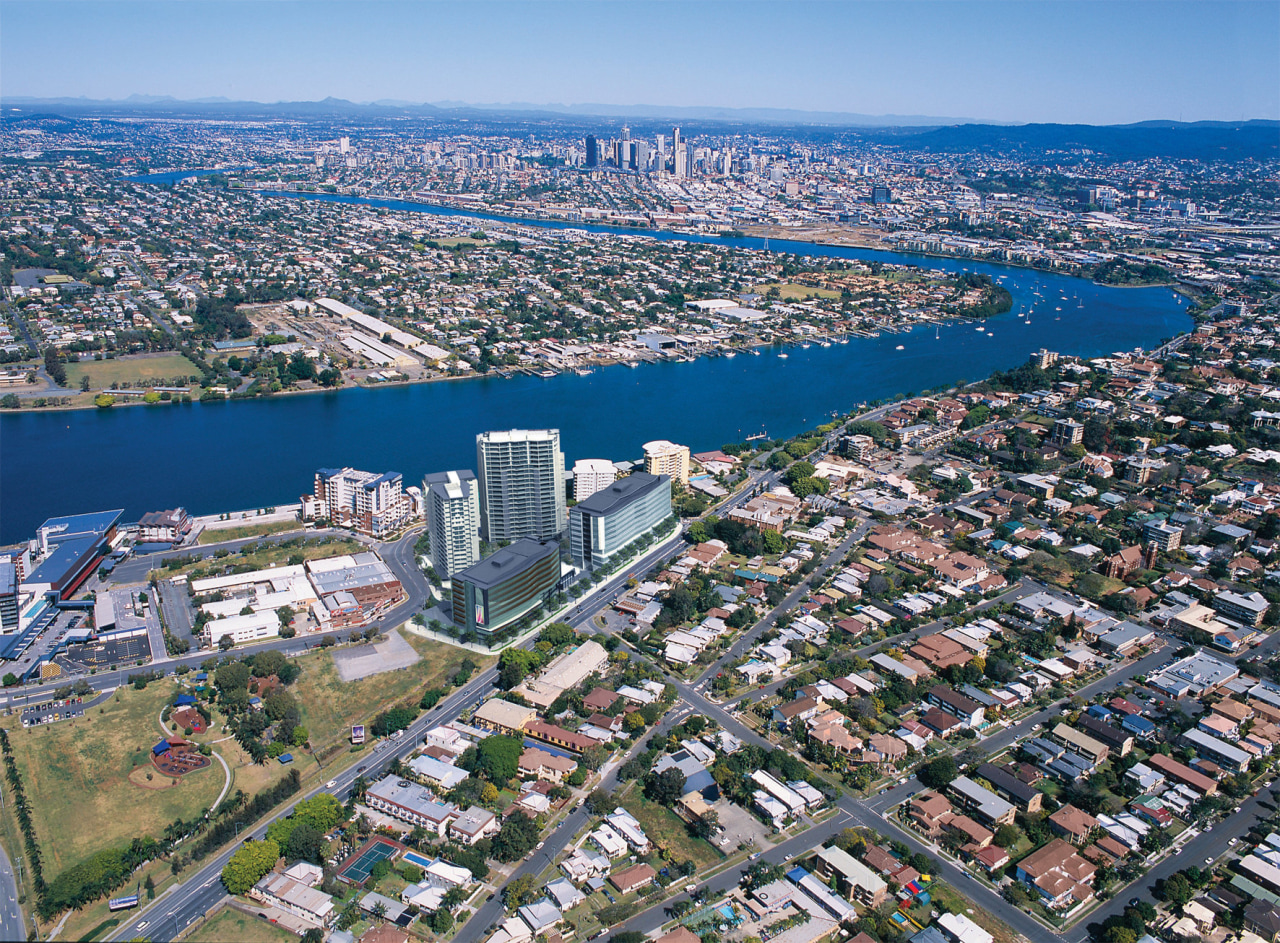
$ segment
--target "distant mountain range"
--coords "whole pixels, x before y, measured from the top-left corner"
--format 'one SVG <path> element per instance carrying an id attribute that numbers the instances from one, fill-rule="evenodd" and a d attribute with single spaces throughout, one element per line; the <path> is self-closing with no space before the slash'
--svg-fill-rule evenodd
<path id="1" fill-rule="evenodd" d="M 1076 153 L 1093 152 L 1113 159 L 1180 158 L 1211 160 L 1265 159 L 1280 156 L 1280 121 L 1194 122 L 1150 121 L 1124 125 L 1007 124 L 985 121 L 924 116 L 880 115 L 759 108 L 684 107 L 645 105 L 619 106 L 602 104 L 542 105 L 525 103 L 475 104 L 452 101 L 417 103 L 393 100 L 358 103 L 332 97 L 317 101 L 263 103 L 216 98 L 181 100 L 168 96 L 133 95 L 126 99 L 0 97 L 0 115 L 6 123 L 45 121 L 53 131 L 65 126 L 51 119 L 73 119 L 86 116 L 172 116 L 234 118 L 296 118 L 342 122 L 415 118 L 442 123 L 459 120 L 496 124 L 506 121 L 526 125 L 554 123 L 591 133 L 594 127 L 607 134 L 606 122 L 632 121 L 652 127 L 663 121 L 685 123 L 687 134 L 732 128 L 789 128 L 811 139 L 852 136 L 872 141 L 946 153 L 973 151 L 1031 156 L 1052 152 Z"/>
<path id="2" fill-rule="evenodd" d="M 492 115 L 515 114 L 525 116 L 558 115 L 623 119 L 712 121 L 751 124 L 813 125 L 852 127 L 936 127 L 940 125 L 980 123 L 979 119 L 912 115 L 870 115 L 841 112 L 823 112 L 788 109 L 685 106 L 584 104 L 484 103 L 479 104 L 456 101 L 421 103 L 387 99 L 362 104 L 330 97 L 318 102 L 286 102 L 264 103 L 232 100 L 222 97 L 181 100 L 173 97 L 134 94 L 125 99 L 105 100 L 66 97 L 42 98 L 15 96 L 0 97 L 3 108 L 122 110 L 242 111 L 255 114 L 274 112 L 279 114 L 322 113 L 337 115 L 363 112 L 373 115 L 416 112 L 443 117 L 475 111 Z"/>

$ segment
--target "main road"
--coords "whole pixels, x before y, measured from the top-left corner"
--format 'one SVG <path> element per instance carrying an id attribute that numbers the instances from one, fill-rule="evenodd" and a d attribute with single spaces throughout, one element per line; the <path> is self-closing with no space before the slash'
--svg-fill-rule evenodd
<path id="1" fill-rule="evenodd" d="M 498 673 L 494 667 L 487 668 L 412 723 L 400 738 L 380 742 L 362 766 L 350 768 L 331 777 L 335 785 L 317 787 L 306 792 L 246 834 L 244 839 L 265 837 L 266 824 L 291 813 L 297 802 L 325 790 L 344 798 L 358 775 L 374 781 L 387 770 L 393 759 L 402 759 L 418 747 L 428 729 L 458 718 L 466 710 L 474 708 L 491 693 Z M 239 845 L 232 844 L 109 935 L 107 940 L 147 939 L 170 940 L 201 917 L 212 911 L 228 896 L 220 880 L 221 870 Z M 567 621 L 576 626 L 586 625 L 626 585 L 627 573 L 619 573 L 600 584 Z M 630 569 L 646 570 L 681 552 L 687 545 L 679 532 L 635 562 Z M 413 535 L 406 535 L 386 557 L 391 567 L 413 565 L 411 556 L 406 556 L 403 547 L 407 542 L 411 554 Z M 409 601 L 384 616 L 382 622 L 396 626 L 421 607 L 420 601 L 415 609 Z M 553 855 L 560 850 L 554 839 L 562 835 L 561 844 L 574 834 L 562 825 L 543 845 Z M 569 818 L 577 822 L 582 810 L 577 809 Z M 467 925 L 479 923 L 479 911 Z M 525 647 L 532 645 L 537 636 L 524 642 Z"/>

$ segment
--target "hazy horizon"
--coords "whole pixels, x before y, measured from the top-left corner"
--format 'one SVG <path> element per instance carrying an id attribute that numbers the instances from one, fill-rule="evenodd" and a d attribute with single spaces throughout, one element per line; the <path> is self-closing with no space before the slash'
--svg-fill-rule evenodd
<path id="1" fill-rule="evenodd" d="M 0 46 L 0 83 L 7 98 L 126 100 L 131 96 L 242 101 L 465 102 L 474 107 L 573 109 L 587 104 L 620 108 L 778 110 L 905 118 L 924 117 L 958 122 L 1123 124 L 1152 120 L 1178 121 L 1280 119 L 1280 2 L 1236 3 L 771 3 L 373 3 L 128 3 L 5 3 Z"/>

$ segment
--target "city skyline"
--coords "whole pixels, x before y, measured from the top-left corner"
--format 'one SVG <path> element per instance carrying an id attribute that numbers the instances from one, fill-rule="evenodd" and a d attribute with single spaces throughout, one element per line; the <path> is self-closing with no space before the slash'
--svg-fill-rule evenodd
<path id="1" fill-rule="evenodd" d="M 6 4 L 0 76 L 7 97 L 117 99 L 141 96 L 274 102 L 325 99 L 575 107 L 592 101 L 615 107 L 766 109 L 1013 123 L 1126 123 L 1147 120 L 1239 120 L 1280 117 L 1280 60 L 1274 55 L 1280 3 L 1230 4 L 955 3 L 865 4 L 492 4 L 477 8 L 449 4 L 353 6 L 336 2 L 319 4 Z M 756 45 L 767 34 L 769 49 Z"/>

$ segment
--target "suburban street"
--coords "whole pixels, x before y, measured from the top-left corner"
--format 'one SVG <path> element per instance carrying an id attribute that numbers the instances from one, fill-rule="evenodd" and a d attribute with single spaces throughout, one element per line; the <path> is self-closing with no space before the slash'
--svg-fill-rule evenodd
<path id="1" fill-rule="evenodd" d="M 1031 940 L 1052 932 L 957 866 L 939 857 L 935 849 L 884 816 L 923 788 L 913 776 L 868 800 L 841 796 L 836 816 L 762 853 L 763 860 L 782 863 L 821 844 L 851 825 L 866 825 L 940 861 L 938 875 Z M 694 709 L 743 740 L 771 748 L 768 743 L 732 713 L 742 702 L 772 693 L 785 682 L 785 678 L 717 705 L 701 692 L 724 666 L 744 655 L 770 627 L 824 579 L 874 524 L 859 519 L 838 545 L 828 551 L 814 571 L 690 683 L 669 678 L 680 699 L 655 730 L 661 734 Z M 170 939 L 218 906 L 227 896 L 219 874 L 235 847 L 224 850 L 108 937 L 113 940 L 143 937 Z M 497 674 L 492 667 L 473 678 L 408 728 L 403 738 L 378 744 L 362 766 L 336 775 L 333 792 L 343 798 L 358 774 L 374 780 L 393 760 L 410 754 L 429 728 L 456 718 L 489 695 Z M 562 618 L 575 628 L 598 633 L 594 618 L 611 604 L 633 573 L 643 573 L 681 553 L 687 545 L 680 531 L 566 608 Z M 420 527 L 392 542 L 375 546 L 404 587 L 407 598 L 375 622 L 384 631 L 402 624 L 426 607 L 431 592 L 413 554 Z M 513 874 L 539 873 L 562 852 L 590 818 L 581 804 L 560 822 L 535 855 L 520 864 Z M 500 893 L 481 904 L 456 937 L 461 943 L 477 943 L 504 914 Z M 979 743 L 990 753 L 1003 749 L 1032 724 L 1044 723 L 1061 714 L 1061 701 L 1014 725 L 996 730 Z M 1147 670 L 1165 658 L 1162 648 L 1077 692 L 1085 698 Z M 777 483 L 779 473 L 755 469 L 748 484 L 717 509 L 721 514 Z M 273 648 L 294 656 L 315 645 L 321 637 L 313 633 L 292 639 L 278 639 L 237 649 L 238 654 Z M 936 620 L 902 635 L 861 647 L 859 654 L 868 654 L 888 643 L 908 642 L 949 627 L 948 620 Z M 621 929 L 653 931 L 665 921 L 664 909 L 682 894 L 629 920 Z M 139 583 L 166 555 L 127 560 L 115 575 Z M 157 602 L 169 625 L 182 626 L 186 613 L 181 596 L 161 590 Z M 28 687 L 0 699 L 0 707 L 47 699 L 59 684 Z M 96 691 L 122 686 L 138 667 L 98 673 L 86 679 Z M 220 653 L 201 651 L 171 659 L 158 652 L 157 665 L 169 673 L 182 664 L 194 667 Z M 977 608 L 986 608 L 1042 591 L 1043 585 L 1027 579 Z M 747 861 L 712 878 L 705 886 L 718 893 L 738 883 L 747 866 Z M 1202 858 L 1226 841 L 1227 835 L 1194 837 L 1184 851 Z M 1242 833 L 1264 813 L 1252 799 L 1232 821 L 1231 829 Z M 288 539 L 291 534 L 195 547 L 207 556 L 220 547 L 234 550 L 247 543 Z M 14 891 L 12 904 L 0 916 L 0 931 L 21 924 Z M 608 768 L 602 786 L 617 786 L 617 770 L 627 757 L 620 758 Z M 14 882 L 9 862 L 0 860 L 0 885 Z M 1083 929 L 1056 935 L 1068 943 L 1084 938 Z M 1123 890 L 1106 907 L 1122 907 Z M 265 823 L 245 838 L 263 836 Z M 1159 869 L 1142 881 L 1148 884 L 1161 874 Z M 277 815 L 290 814 L 296 799 Z M 1172 857 L 1160 866 L 1175 870 Z M 297 799 L 320 792 L 317 786 Z"/>
<path id="2" fill-rule="evenodd" d="M 231 845 L 108 936 L 109 941 L 135 938 L 171 939 L 183 929 L 213 910 L 228 896 L 220 880 L 221 870 L 237 846 Z M 375 781 L 395 759 L 402 759 L 417 748 L 428 729 L 458 718 L 464 710 L 472 709 L 491 692 L 497 675 L 495 667 L 476 674 L 466 685 L 443 698 L 437 706 L 417 719 L 400 738 L 379 744 L 361 767 L 352 767 L 332 778 L 337 782 L 333 788 L 316 787 L 300 795 L 245 838 L 263 838 L 267 823 L 290 814 L 297 801 L 327 790 L 344 799 L 358 774 Z M 623 588 L 628 578 L 625 572 L 608 579 L 581 600 L 582 610 L 566 620 L 577 627 L 583 626 Z M 679 532 L 633 564 L 634 568 L 647 568 L 679 551 L 685 544 Z M 390 566 L 393 559 L 402 567 L 412 563 L 413 534 L 392 545 L 396 550 L 386 554 Z M 543 852 L 555 856 L 576 830 L 565 824 L 546 840 Z M 395 613 L 405 609 L 407 602 L 384 618 L 390 627 L 403 623 L 412 611 L 394 617 Z M 273 644 L 264 646 L 294 653 L 304 648 Z M 479 912 L 467 925 L 481 925 Z M 206 651 L 196 658 L 196 663 L 210 656 Z M 523 644 L 529 647 L 536 639 L 536 633 Z M 425 586 L 425 578 L 419 573 L 417 579 Z M 583 813 L 580 807 L 569 818 Z"/>

